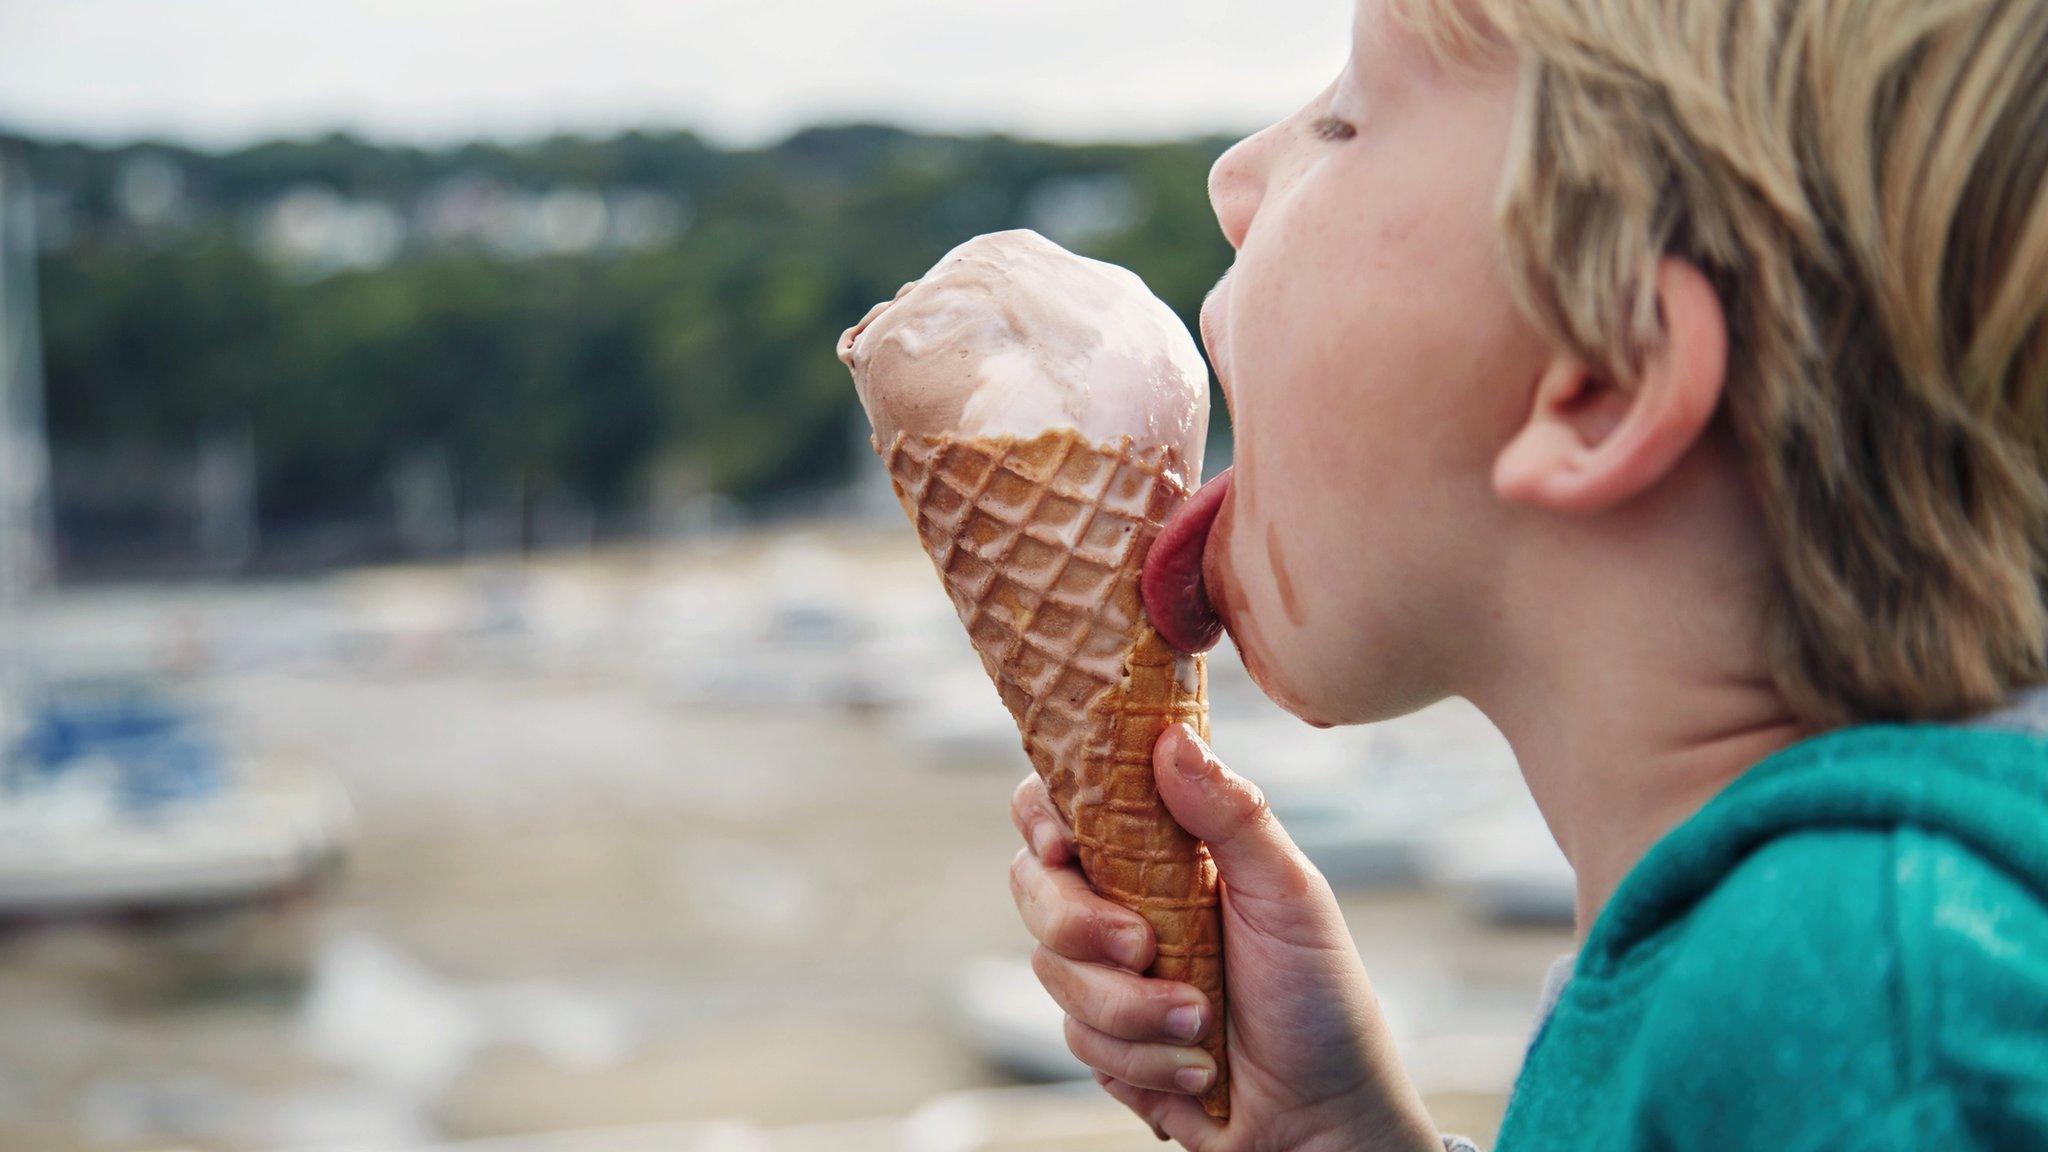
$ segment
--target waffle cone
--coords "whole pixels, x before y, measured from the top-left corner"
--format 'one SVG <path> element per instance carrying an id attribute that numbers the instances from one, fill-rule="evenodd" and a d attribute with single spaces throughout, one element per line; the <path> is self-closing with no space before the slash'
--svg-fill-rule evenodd
<path id="1" fill-rule="evenodd" d="M 1144 618 L 1139 588 L 1143 560 L 1165 519 L 1189 494 L 1171 474 L 1181 462 L 1162 453 L 1091 443 L 1072 430 L 1055 430 L 1030 439 L 899 435 L 883 452 L 892 482 L 1004 702 L 1017 722 L 1026 752 L 1075 836 L 1081 868 L 1097 893 L 1146 917 L 1159 945 L 1148 975 L 1194 984 L 1222 1019 L 1224 989 L 1216 872 L 1205 848 L 1174 821 L 1155 791 L 1152 748 L 1168 724 L 1187 723 L 1208 738 L 1205 660 L 1172 651 Z M 1204 1043 L 1220 1073 L 1202 1103 L 1211 1116 L 1227 1117 L 1229 1096 L 1223 1027 L 1214 1027 Z"/>

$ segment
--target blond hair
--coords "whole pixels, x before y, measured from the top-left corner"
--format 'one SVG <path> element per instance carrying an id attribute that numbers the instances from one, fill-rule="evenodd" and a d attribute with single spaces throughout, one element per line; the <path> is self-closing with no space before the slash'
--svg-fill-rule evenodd
<path id="1" fill-rule="evenodd" d="M 1814 722 L 1939 718 L 1981 710 L 2048 673 L 2048 178 L 2048 0 L 1427 0 L 1408 9 L 1447 44 L 1510 43 L 1523 59 L 1522 105 L 1498 200 L 1510 281 L 1526 309 L 1555 339 L 1617 380 L 1629 380 L 1658 337 L 1653 268 L 1664 254 L 1689 258 L 1715 282 L 1728 316 L 1731 345 L 1724 415 L 1743 451 L 1779 563 L 1768 638 L 1776 678 L 1790 702 Z"/>

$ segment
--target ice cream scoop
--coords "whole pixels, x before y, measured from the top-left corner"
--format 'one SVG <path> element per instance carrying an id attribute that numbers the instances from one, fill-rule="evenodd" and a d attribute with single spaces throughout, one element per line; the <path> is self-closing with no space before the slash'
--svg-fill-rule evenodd
<path id="1" fill-rule="evenodd" d="M 1032 437 L 1052 429 L 1073 429 L 1088 441 L 1110 445 L 1127 436 L 1137 449 L 1169 449 L 1172 475 L 1187 488 L 1198 482 L 1208 417 L 1208 372 L 1200 351 L 1177 315 L 1127 269 L 1073 254 L 1032 231 L 1018 230 L 983 235 L 954 248 L 927 273 L 872 310 L 841 337 L 837 351 L 852 373 L 881 451 L 899 434 Z"/>

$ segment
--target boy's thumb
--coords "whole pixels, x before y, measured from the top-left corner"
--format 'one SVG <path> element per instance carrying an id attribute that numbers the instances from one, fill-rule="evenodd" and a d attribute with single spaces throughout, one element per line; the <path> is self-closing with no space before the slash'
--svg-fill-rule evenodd
<path id="1" fill-rule="evenodd" d="M 1185 724 L 1175 724 L 1164 732 L 1154 748 L 1155 779 L 1161 797 L 1174 818 L 1191 834 L 1205 842 L 1233 898 L 1294 902 L 1328 894 L 1327 885 L 1273 816 L 1262 793 L 1253 784 L 1225 768 L 1206 745 Z"/>

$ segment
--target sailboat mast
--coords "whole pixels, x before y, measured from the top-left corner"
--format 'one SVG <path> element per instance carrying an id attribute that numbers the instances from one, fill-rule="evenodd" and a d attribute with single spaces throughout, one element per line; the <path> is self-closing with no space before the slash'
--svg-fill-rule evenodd
<path id="1" fill-rule="evenodd" d="M 37 306 L 35 194 L 27 167 L 17 151 L 0 148 L 0 779 L 13 770 L 12 753 L 27 722 L 31 701 L 31 649 L 27 607 L 30 597 L 49 580 L 53 559 L 48 450 L 44 423 L 41 345 Z"/>

